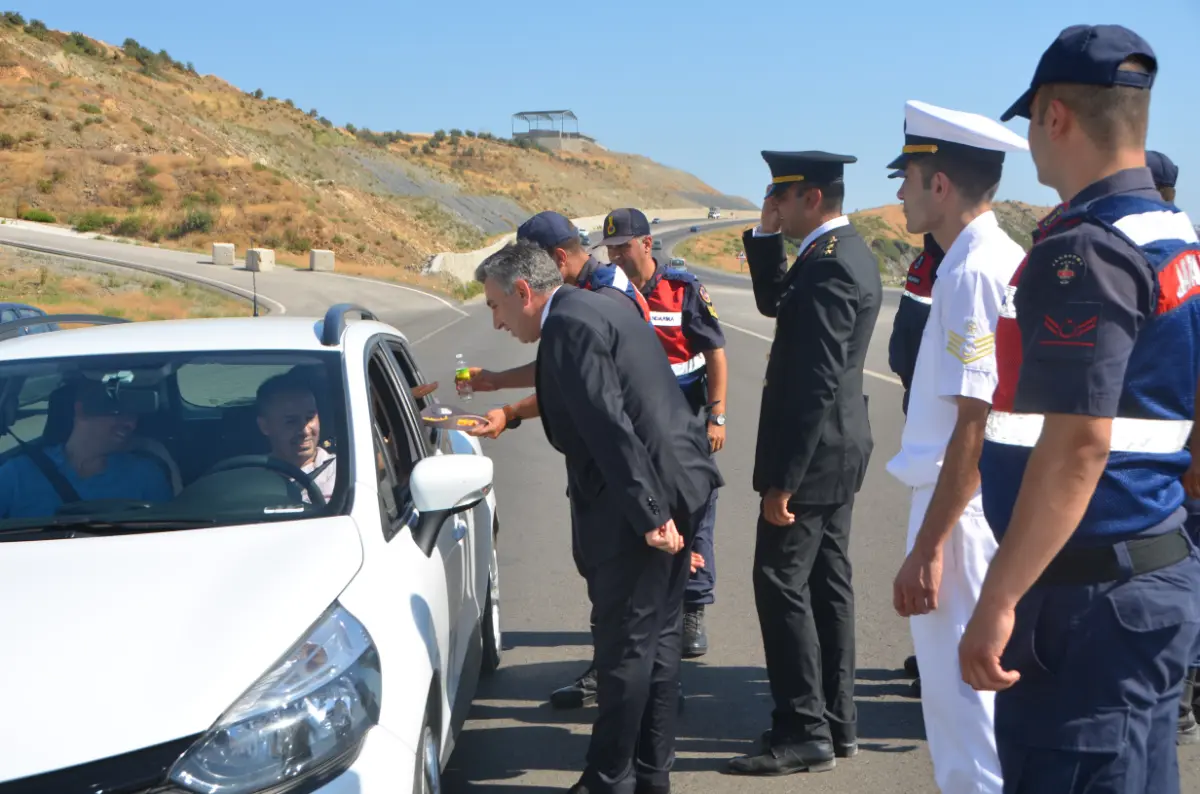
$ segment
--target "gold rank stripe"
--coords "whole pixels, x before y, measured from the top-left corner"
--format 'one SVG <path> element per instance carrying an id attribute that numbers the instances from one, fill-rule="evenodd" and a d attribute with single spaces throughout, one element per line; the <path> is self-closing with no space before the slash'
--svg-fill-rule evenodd
<path id="1" fill-rule="evenodd" d="M 927 145 L 907 145 L 903 147 L 902 151 L 904 154 L 927 153 L 932 154 L 938 152 L 938 146 L 933 144 Z"/>
<path id="2" fill-rule="evenodd" d="M 772 184 L 778 184 L 802 181 L 806 178 L 802 175 L 792 175 L 786 176 L 776 177 L 772 179 Z"/>
<path id="3" fill-rule="evenodd" d="M 948 342 L 946 351 L 965 364 L 969 364 L 987 357 L 995 352 L 995 339 L 994 334 L 988 334 L 973 339 L 969 346 L 966 339 L 954 332 L 947 332 Z"/>

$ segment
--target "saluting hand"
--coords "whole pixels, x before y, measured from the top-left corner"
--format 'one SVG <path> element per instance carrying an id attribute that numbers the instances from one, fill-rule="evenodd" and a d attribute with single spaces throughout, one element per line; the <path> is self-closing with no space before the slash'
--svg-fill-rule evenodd
<path id="1" fill-rule="evenodd" d="M 762 207 L 760 223 L 762 232 L 768 234 L 773 234 L 781 231 L 782 219 L 777 200 L 774 196 L 765 199 Z"/>
<path id="2" fill-rule="evenodd" d="M 483 437 L 491 439 L 495 439 L 507 428 L 507 419 L 502 408 L 496 408 L 488 411 L 484 416 L 486 423 L 481 425 L 476 426 L 466 431 L 468 435 L 475 437 Z"/>
<path id="3" fill-rule="evenodd" d="M 766 521 L 773 525 L 782 527 L 792 525 L 795 520 L 794 514 L 789 511 L 787 506 L 792 494 L 777 488 L 771 488 L 763 498 L 762 503 L 762 514 Z"/>
<path id="4" fill-rule="evenodd" d="M 672 554 L 678 553 L 684 546 L 684 539 L 677 529 L 673 519 L 669 519 L 667 523 L 645 534 L 645 539 L 648 545 Z"/>
<path id="5" fill-rule="evenodd" d="M 1020 679 L 1020 672 L 1003 669 L 1000 663 L 1001 657 L 1011 637 L 1015 621 L 1015 611 L 1010 608 L 997 608 L 980 601 L 965 630 L 959 646 L 960 667 L 963 681 L 978 691 L 999 691 L 1009 688 Z"/>
<path id="6" fill-rule="evenodd" d="M 907 556 L 894 581 L 894 608 L 901 617 L 910 617 L 916 615 L 923 615 L 936 610 L 938 606 L 938 596 L 943 570 L 943 557 L 941 547 L 931 553 L 915 547 Z"/>

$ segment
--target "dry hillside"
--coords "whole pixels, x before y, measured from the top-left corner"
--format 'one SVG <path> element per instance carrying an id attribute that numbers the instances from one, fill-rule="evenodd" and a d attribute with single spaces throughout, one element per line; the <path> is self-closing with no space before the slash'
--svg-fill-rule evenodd
<path id="1" fill-rule="evenodd" d="M 300 262 L 310 247 L 332 248 L 344 269 L 390 278 L 413 279 L 430 254 L 443 250 L 469 250 L 512 228 L 532 212 L 554 208 L 572 216 L 601 214 L 616 206 L 749 208 L 746 200 L 724 196 L 689 174 L 587 143 L 584 153 L 562 155 L 471 131 L 455 130 L 419 135 L 336 126 L 319 113 L 255 90 L 247 92 L 130 39 L 118 47 L 76 33 L 64 34 L 10 11 L 0 21 L 0 215 L 67 224 L 80 230 L 200 250 L 215 240 L 276 248 L 279 261 Z"/>
<path id="2" fill-rule="evenodd" d="M 922 244 L 921 236 L 906 232 L 903 210 L 896 204 L 851 213 L 850 217 L 879 260 L 880 271 L 886 283 L 897 284 L 902 281 L 909 265 L 919 251 Z M 744 273 L 745 265 L 737 256 L 743 249 L 741 239 L 743 231 L 756 225 L 750 222 L 743 228 L 736 227 L 692 236 L 676 247 L 675 254 L 699 265 Z M 1031 234 L 1037 223 L 1051 209 L 1013 201 L 996 202 L 994 207 L 1001 225 L 1010 236 L 1027 250 L 1031 245 Z M 794 243 L 788 243 L 789 257 L 797 254 Z"/>

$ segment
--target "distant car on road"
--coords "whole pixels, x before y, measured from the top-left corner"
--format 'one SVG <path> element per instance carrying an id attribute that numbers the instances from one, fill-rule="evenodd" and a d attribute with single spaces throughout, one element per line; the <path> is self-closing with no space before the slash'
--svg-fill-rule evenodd
<path id="1" fill-rule="evenodd" d="M 653 219 L 652 219 L 651 223 L 653 224 L 657 224 L 661 223 L 661 219 L 657 217 Z"/>
<path id="2" fill-rule="evenodd" d="M 698 225 L 694 225 L 690 227 L 689 231 L 692 233 L 697 233 L 701 230 L 700 229 Z"/>
<path id="3" fill-rule="evenodd" d="M 580 240 L 582 245 L 586 246 L 590 246 L 591 242 L 589 233 L 585 230 L 580 229 L 579 234 Z"/>
<path id="4" fill-rule="evenodd" d="M 29 319 L 47 316 L 46 312 L 38 307 L 20 303 L 6 302 L 0 302 L 0 323 L 8 323 L 23 319 Z M 42 323 L 20 328 L 18 332 L 21 336 L 59 330 L 57 324 L 51 323 Z"/>
<path id="5" fill-rule="evenodd" d="M 674 257 L 668 263 L 669 267 L 679 270 L 687 270 L 687 263 L 685 258 L 679 257 Z"/>
<path id="6" fill-rule="evenodd" d="M 8 478 L 0 534 L 0 637 L 6 639 L 0 701 L 21 716 L 0 726 L 0 791 L 225 792 L 435 792 L 480 678 L 501 664 L 493 463 L 432 396 L 404 334 L 360 308 L 341 303 L 321 317 L 282 316 L 136 322 L 91 315 L 87 327 L 19 337 L 20 319 L 0 328 L 0 471 L 27 489 L 17 502 Z M 100 444 L 126 498 L 61 473 L 64 443 L 81 422 L 90 447 Z M 259 411 L 258 388 L 280 374 L 291 384 L 276 392 L 267 416 Z M 446 422 L 444 429 L 421 419 L 426 408 Z M 80 315 L 49 315 L 65 324 L 82 322 Z M 312 454 L 304 469 L 291 462 Z"/>
<path id="7" fill-rule="evenodd" d="M 652 244 L 652 250 L 662 250 L 662 243 L 661 239 L 654 238 Z"/>
<path id="8" fill-rule="evenodd" d="M 721 216 L 719 209 L 715 207 L 711 207 L 708 212 L 708 219 L 719 219 Z"/>

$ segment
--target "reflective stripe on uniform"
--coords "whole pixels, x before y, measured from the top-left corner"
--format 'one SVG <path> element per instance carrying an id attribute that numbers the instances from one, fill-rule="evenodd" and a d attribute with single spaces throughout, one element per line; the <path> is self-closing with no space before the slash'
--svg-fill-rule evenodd
<path id="1" fill-rule="evenodd" d="M 694 372 L 705 366 L 705 358 L 703 354 L 698 354 L 689 360 L 671 365 L 672 371 L 677 377 Z"/>
<path id="2" fill-rule="evenodd" d="M 1110 446 L 1110 451 L 1156 454 L 1168 454 L 1180 452 L 1184 449 L 1189 438 L 1193 424 L 1192 420 L 1164 420 L 1118 417 L 1113 419 Z M 1041 434 L 1044 416 L 1040 414 L 1015 413 L 993 410 L 986 421 L 985 439 L 1001 444 L 1031 448 L 1035 446 Z"/>
<path id="3" fill-rule="evenodd" d="M 906 289 L 903 292 L 903 297 L 907 297 L 926 305 L 931 305 L 933 301 L 931 297 L 921 296 L 917 295 Z"/>
<path id="4" fill-rule="evenodd" d="M 682 312 L 658 312 L 652 311 L 650 316 L 652 324 L 656 326 L 673 327 L 678 327 L 682 325 Z"/>

